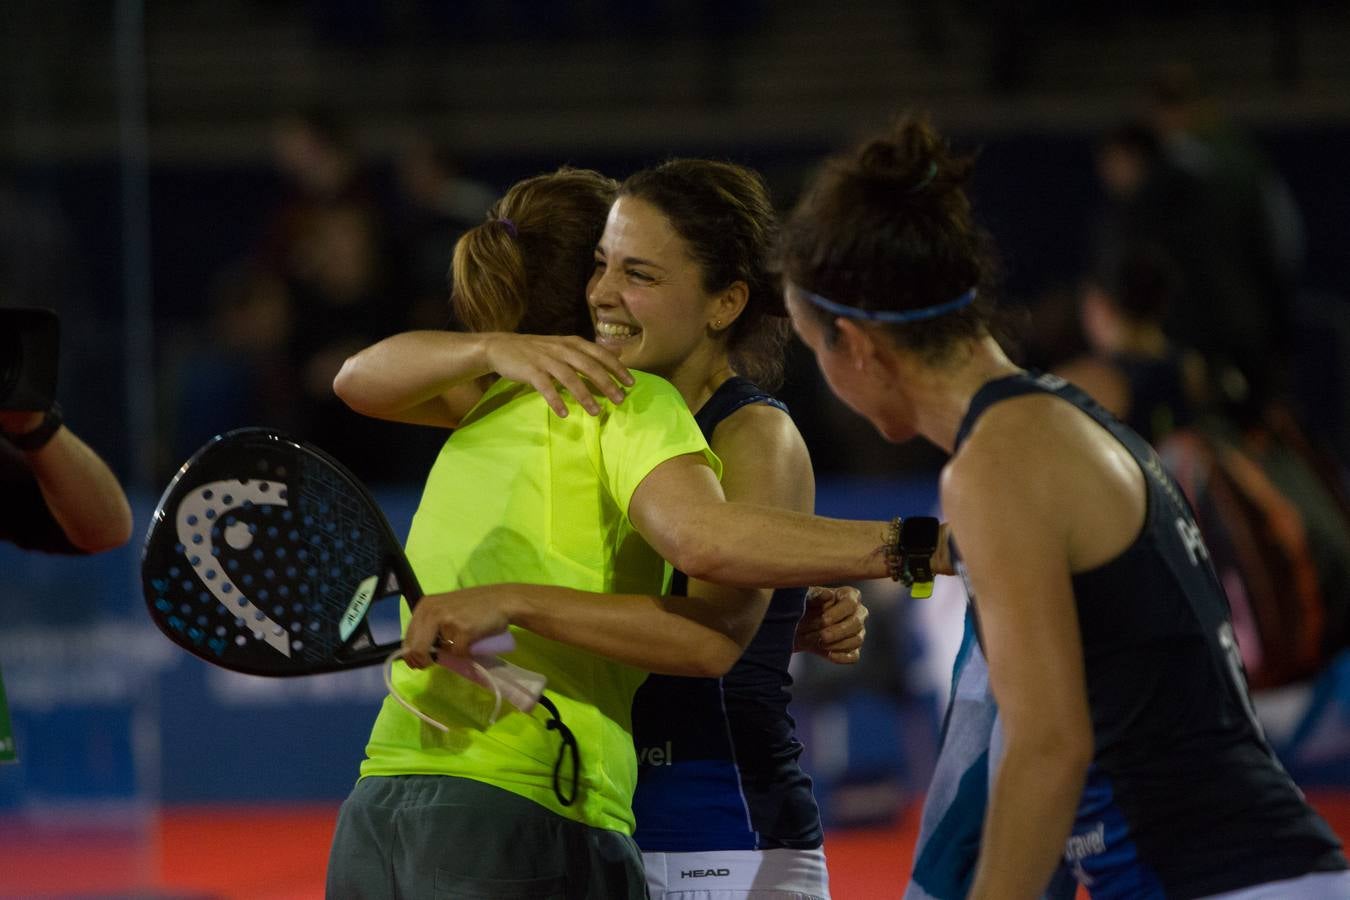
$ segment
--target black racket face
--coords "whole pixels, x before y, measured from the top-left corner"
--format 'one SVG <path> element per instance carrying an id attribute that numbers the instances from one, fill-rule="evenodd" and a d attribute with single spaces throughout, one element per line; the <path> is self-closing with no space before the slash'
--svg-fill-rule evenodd
<path id="1" fill-rule="evenodd" d="M 365 617 L 372 600 L 401 590 L 415 603 L 417 588 L 390 527 L 369 493 L 342 465 L 315 448 L 263 429 L 242 429 L 214 438 L 185 464 L 169 486 L 155 511 L 142 558 L 143 589 L 151 617 L 169 638 L 197 656 L 222 667 L 251 674 L 277 676 L 310 674 L 379 663 L 398 644 L 376 645 Z"/>

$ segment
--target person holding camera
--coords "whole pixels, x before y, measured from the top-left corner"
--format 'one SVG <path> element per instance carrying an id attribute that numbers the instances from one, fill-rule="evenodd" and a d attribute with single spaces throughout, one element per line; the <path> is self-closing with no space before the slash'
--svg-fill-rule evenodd
<path id="1" fill-rule="evenodd" d="M 91 554 L 123 545 L 129 539 L 133 522 L 127 499 L 114 475 L 100 457 L 63 424 L 59 406 L 53 402 L 46 412 L 0 408 L 0 539 L 21 547 L 55 553 Z M 17 759 L 4 690 L 0 681 L 0 763 L 12 763 Z"/>
<path id="2" fill-rule="evenodd" d="M 44 412 L 0 409 L 0 497 L 0 539 L 24 548 L 56 553 L 91 554 L 121 546 L 131 538 L 132 518 L 128 501 L 116 477 L 99 456 L 64 424 L 57 403 Z"/>
<path id="3" fill-rule="evenodd" d="M 125 545 L 131 535 L 132 519 L 128 501 L 114 474 L 97 454 L 64 425 L 59 405 L 55 401 L 59 340 L 59 319 L 51 309 L 0 308 L 0 501 L 0 540 L 28 549 L 71 554 L 91 554 Z"/>

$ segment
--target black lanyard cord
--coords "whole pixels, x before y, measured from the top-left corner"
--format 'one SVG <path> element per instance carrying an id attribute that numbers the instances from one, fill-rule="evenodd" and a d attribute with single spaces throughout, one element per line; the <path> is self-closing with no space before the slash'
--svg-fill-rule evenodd
<path id="1" fill-rule="evenodd" d="M 561 739 L 561 744 L 553 771 L 553 787 L 556 797 L 563 806 L 570 806 L 575 802 L 579 789 L 579 775 L 580 765 L 578 744 L 573 733 L 563 722 L 555 704 L 545 696 L 540 695 L 538 702 L 552 717 L 546 724 L 547 729 L 557 731 Z M 561 769 L 570 751 L 571 758 L 571 775 L 572 789 L 570 795 L 565 794 L 562 789 Z"/>

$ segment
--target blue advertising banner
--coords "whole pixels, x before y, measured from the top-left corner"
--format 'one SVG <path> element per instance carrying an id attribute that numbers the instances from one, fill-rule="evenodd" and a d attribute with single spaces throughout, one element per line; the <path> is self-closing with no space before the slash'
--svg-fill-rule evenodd
<path id="1" fill-rule="evenodd" d="M 339 801 L 353 785 L 373 718 L 386 692 L 378 668 L 291 679 L 266 679 L 217 669 L 181 651 L 155 629 L 145 612 L 139 578 L 139 542 L 155 500 L 133 497 L 139 527 L 132 546 L 90 558 L 47 556 L 0 545 L 0 654 L 18 762 L 0 767 L 0 813 L 99 808 L 115 811 L 158 804 Z M 922 769 L 921 746 L 904 746 L 932 715 L 883 683 L 903 684 L 911 662 L 926 650 L 903 642 L 924 640 L 910 625 L 883 640 L 885 605 L 893 600 L 877 601 L 868 645 L 874 657 L 865 682 L 838 680 L 834 667 L 803 667 L 796 703 L 822 802 L 829 808 L 829 791 L 889 769 Z M 1313 687 L 1305 719 L 1278 746 L 1293 775 L 1315 784 L 1350 784 L 1350 662 L 1344 659 Z M 818 507 L 825 516 L 885 518 L 900 510 L 928 510 L 934 506 L 934 486 L 853 481 L 820 485 Z M 839 715 L 848 715 L 848 746 L 811 760 L 812 725 L 826 727 Z M 419 494 L 411 489 L 377 494 L 397 533 L 405 535 Z"/>
<path id="2" fill-rule="evenodd" d="M 0 767 L 0 811 L 85 805 L 116 807 L 161 803 L 331 800 L 344 796 L 355 779 L 369 728 L 385 692 L 378 668 L 297 679 L 266 679 L 217 669 L 181 651 L 162 635 L 146 616 L 139 578 L 140 545 L 155 499 L 133 496 L 137 530 L 131 546 L 93 557 L 55 557 L 0 545 L 0 655 L 10 707 L 18 764 Z M 399 534 L 406 533 L 418 495 L 410 490 L 381 493 L 380 502 Z"/>

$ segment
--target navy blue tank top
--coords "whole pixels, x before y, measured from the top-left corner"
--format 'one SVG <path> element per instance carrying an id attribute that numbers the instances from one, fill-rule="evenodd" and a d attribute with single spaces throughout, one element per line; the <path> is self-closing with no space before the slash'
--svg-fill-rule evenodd
<path id="1" fill-rule="evenodd" d="M 797 763 L 802 750 L 787 708 L 792 680 L 788 672 L 796 628 L 805 608 L 805 588 L 775 590 L 763 622 L 739 661 L 723 678 L 697 678 L 651 675 L 636 693 L 633 710 L 633 727 L 640 772 L 634 802 L 637 824 L 635 840 L 644 852 L 685 852 L 782 848 L 813 849 L 822 846 L 823 832 L 810 781 Z M 765 403 L 786 411 L 785 405 L 741 376 L 725 381 L 695 416 L 709 443 L 718 423 L 747 404 Z M 683 596 L 687 591 L 687 576 L 676 570 L 671 593 Z"/>
<path id="2" fill-rule="evenodd" d="M 958 448 L 982 413 L 1001 400 L 1034 393 L 1052 394 L 1074 405 L 1113 435 L 1137 461 L 1147 484 L 1147 518 L 1136 540 L 1115 559 L 1072 578 L 1083 649 L 1095 744 L 1094 757 L 1064 859 L 1095 898 L 1198 897 L 1316 872 L 1346 868 L 1336 836 L 1308 805 L 1269 748 L 1251 707 L 1226 600 L 1187 502 L 1151 447 L 1078 389 L 1054 375 L 1019 374 L 987 383 L 975 395 L 956 438 Z"/>

